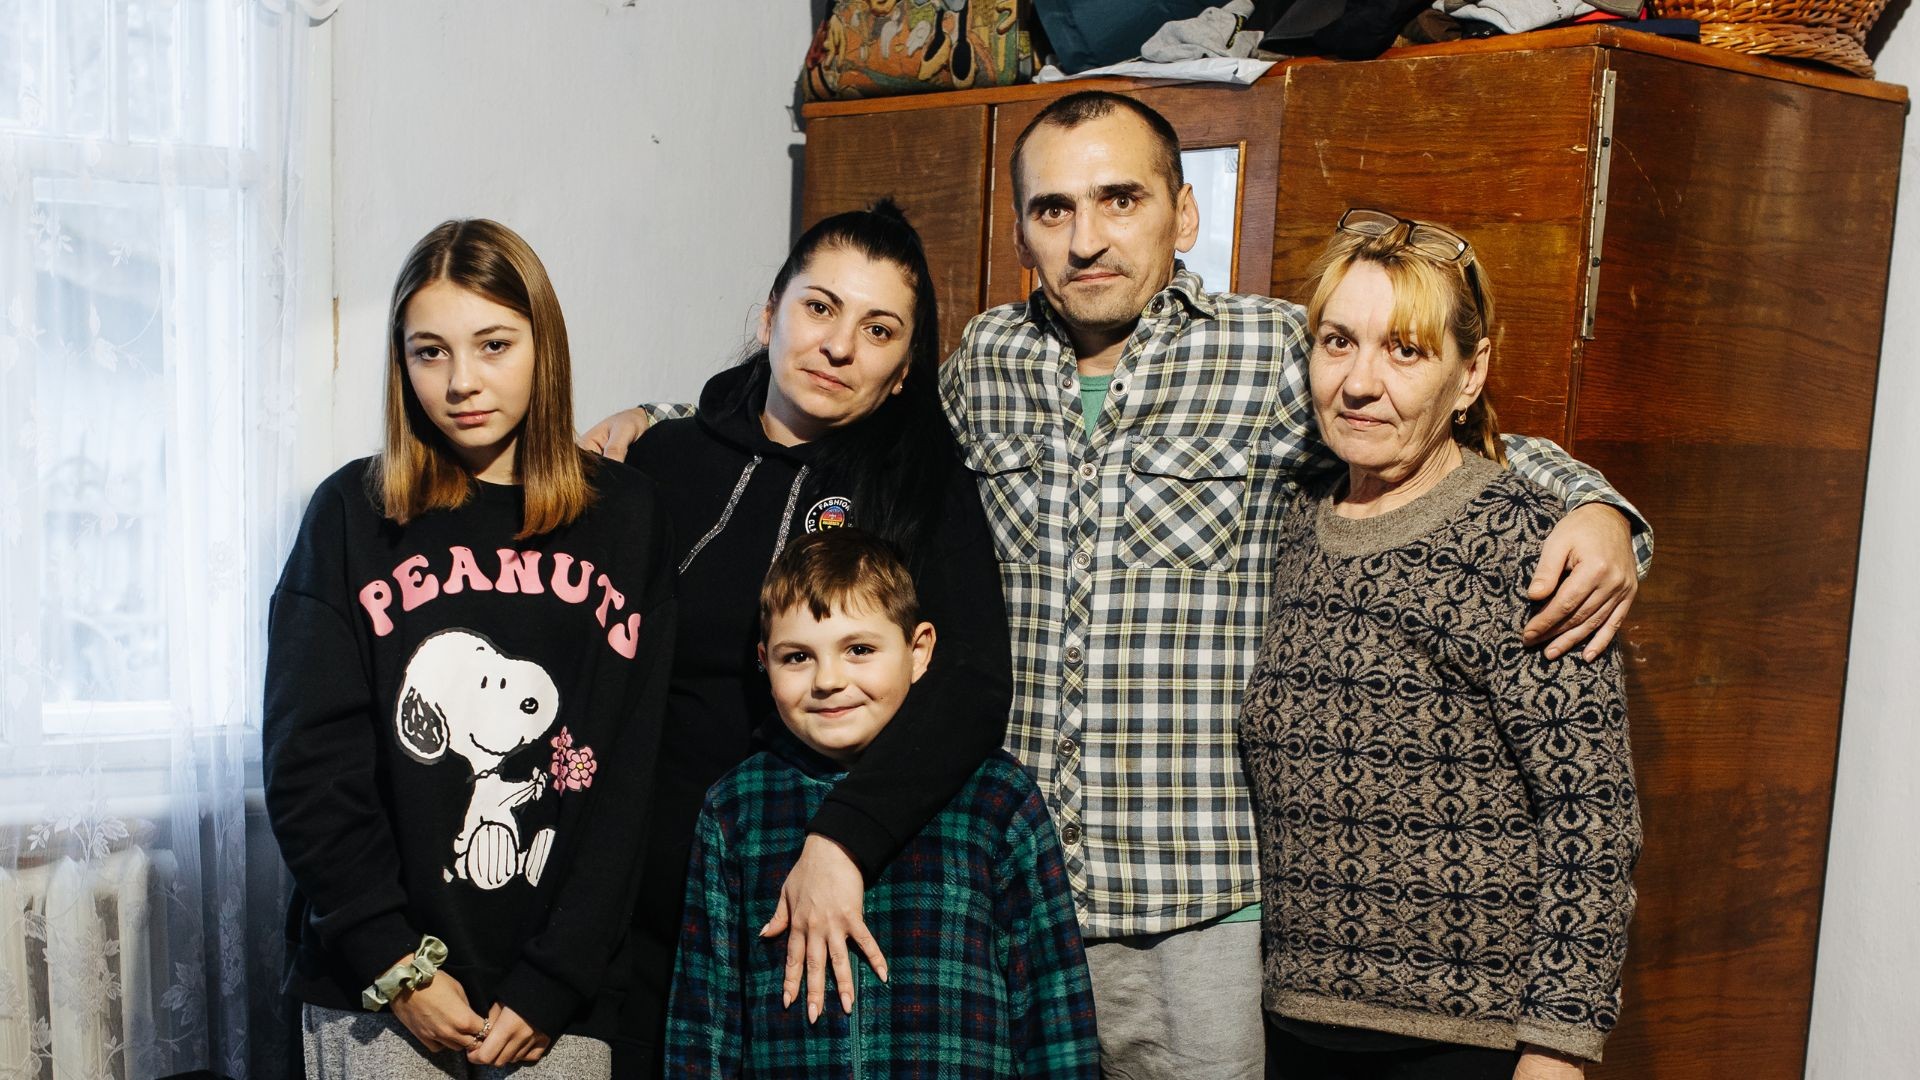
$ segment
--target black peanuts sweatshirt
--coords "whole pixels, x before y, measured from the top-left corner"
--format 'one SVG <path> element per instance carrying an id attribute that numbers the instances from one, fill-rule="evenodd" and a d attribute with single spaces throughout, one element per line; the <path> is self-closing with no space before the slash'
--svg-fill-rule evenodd
<path id="1" fill-rule="evenodd" d="M 578 521 L 547 534 L 518 540 L 523 504 L 519 487 L 476 482 L 468 503 L 399 526 L 384 518 L 369 493 L 369 458 L 339 469 L 317 488 L 272 599 L 265 695 L 264 760 L 267 808 L 294 885 L 286 991 L 301 1002 L 338 1009 L 360 1009 L 360 992 L 430 933 L 448 944 L 450 972 L 481 1016 L 499 1000 L 544 1034 L 615 1035 L 626 973 L 610 962 L 628 928 L 642 857 L 675 624 L 671 538 L 647 478 L 606 463 L 592 467 L 595 501 Z"/>
<path id="2" fill-rule="evenodd" d="M 738 366 L 717 374 L 704 388 L 696 417 L 656 423 L 629 451 L 628 462 L 653 478 L 674 525 L 676 565 L 694 554 L 679 576 L 681 614 L 653 814 L 656 827 L 636 918 L 634 984 L 625 1036 L 653 1055 L 663 1027 L 694 823 L 708 787 L 757 749 L 754 733 L 763 722 L 777 724 L 765 675 L 757 668 L 758 592 L 782 538 L 862 521 L 848 491 L 828 490 L 812 465 L 821 443 L 782 446 L 766 438 L 760 422 L 765 387 L 742 389 L 742 380 L 764 378 L 751 367 Z M 810 821 L 809 829 L 843 845 L 871 882 L 1003 741 L 1012 692 L 1008 629 L 997 564 L 975 482 L 956 458 L 943 481 L 946 499 L 930 540 L 907 557 L 925 617 L 935 625 L 939 638 L 929 670 L 912 689 L 900 711 Z M 651 1075 L 632 1067 L 625 1047 L 617 1055 L 616 1076 Z"/>

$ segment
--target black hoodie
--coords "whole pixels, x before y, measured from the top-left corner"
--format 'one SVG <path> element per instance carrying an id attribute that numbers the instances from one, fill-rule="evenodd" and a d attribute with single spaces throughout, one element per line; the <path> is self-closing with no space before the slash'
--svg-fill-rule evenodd
<path id="1" fill-rule="evenodd" d="M 741 366 L 719 373 L 704 388 L 697 417 L 658 423 L 629 450 L 628 462 L 652 476 L 675 529 L 680 615 L 646 870 L 637 914 L 635 990 L 627 1015 L 627 1036 L 646 1047 L 647 1071 L 655 1070 L 695 819 L 708 787 L 756 750 L 754 732 L 774 714 L 766 677 L 757 667 L 758 595 L 765 573 L 786 537 L 862 521 L 847 492 L 823 488 L 813 463 L 825 443 L 782 446 L 767 438 L 761 426 L 764 368 Z M 845 846 L 870 882 L 1003 741 L 1011 699 L 1011 665 L 1005 609 L 991 539 L 972 475 L 956 460 L 927 482 L 945 486 L 943 509 L 923 549 L 907 553 L 924 615 L 939 631 L 934 659 L 897 714 L 814 816 L 808 828 Z M 624 1047 L 619 1075 L 629 1075 Z"/>

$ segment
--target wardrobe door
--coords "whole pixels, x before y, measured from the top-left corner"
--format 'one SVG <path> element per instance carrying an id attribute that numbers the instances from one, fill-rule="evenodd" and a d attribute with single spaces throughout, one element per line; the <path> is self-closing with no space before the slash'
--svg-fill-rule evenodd
<path id="1" fill-rule="evenodd" d="M 1272 276 L 1276 294 L 1305 303 L 1311 266 L 1347 207 L 1372 207 L 1453 227 L 1471 240 L 1496 296 L 1497 337 L 1489 388 L 1503 428 L 1566 442 L 1574 379 L 1592 176 L 1595 108 L 1603 51 L 1589 48 L 1386 59 L 1360 64 L 1305 64 L 1286 70 Z"/>
<path id="2" fill-rule="evenodd" d="M 922 236 L 940 305 L 942 351 L 953 350 L 968 319 L 982 309 L 982 232 L 985 220 L 989 106 L 978 105 L 942 108 L 897 108 L 860 114 L 817 117 L 808 120 L 802 204 L 803 228 L 831 214 L 861 207 L 882 196 L 894 197 Z"/>
<path id="3" fill-rule="evenodd" d="M 1610 54 L 1618 85 L 1594 337 L 1585 343 L 1573 438 L 1580 456 L 1620 482 L 1654 524 L 1660 552 L 1630 621 L 1632 732 L 1648 843 L 1635 877 L 1640 895 L 1621 1027 L 1596 1078 L 1643 1076 L 1799 1080 L 1808 1032 L 1904 116 L 1902 104 L 1617 50 Z"/>

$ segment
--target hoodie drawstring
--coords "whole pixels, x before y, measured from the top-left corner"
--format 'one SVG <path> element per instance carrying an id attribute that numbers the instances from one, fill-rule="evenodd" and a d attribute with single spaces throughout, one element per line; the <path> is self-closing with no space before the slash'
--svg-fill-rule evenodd
<path id="1" fill-rule="evenodd" d="M 738 479 L 718 520 L 693 546 L 678 567 L 677 573 L 684 575 L 691 564 L 704 548 L 726 528 L 755 471 L 764 458 L 755 454 L 746 466 Z M 773 554 L 775 560 L 783 550 L 789 534 L 791 521 L 803 484 L 810 471 L 810 466 L 803 465 L 797 473 L 790 490 L 779 528 Z"/>
<path id="2" fill-rule="evenodd" d="M 690 565 L 707 544 L 720 534 L 727 525 L 754 472 L 762 461 L 762 456 L 754 455 L 738 479 L 718 520 L 693 546 L 678 568 L 677 573 L 684 575 Z"/>
<path id="3" fill-rule="evenodd" d="M 780 524 L 770 564 L 780 556 L 786 545 L 792 518 L 803 484 L 810 470 L 810 466 L 804 464 L 797 473 L 790 490 L 785 508 Z"/>

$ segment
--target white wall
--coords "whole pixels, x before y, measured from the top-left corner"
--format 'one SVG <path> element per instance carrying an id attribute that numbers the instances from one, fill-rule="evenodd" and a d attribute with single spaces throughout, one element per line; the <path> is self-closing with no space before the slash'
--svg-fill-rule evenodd
<path id="1" fill-rule="evenodd" d="M 1920 123 L 1908 118 L 1870 464 L 1864 527 L 1806 1076 L 1812 1080 L 1918 1076 L 1910 1027 L 1920 1012 L 1920 570 L 1912 554 L 1920 536 L 1920 312 Z M 1920 13 L 1908 10 L 1875 62 L 1879 78 L 1920 90 Z"/>
<path id="2" fill-rule="evenodd" d="M 752 316 L 790 242 L 797 132 L 788 106 L 811 32 L 809 5 L 756 0 L 700 0 L 696 3 L 607 0 L 348 0 L 333 18 L 333 268 L 339 308 L 338 365 L 333 394 L 332 459 L 339 462 L 377 449 L 386 310 L 393 279 L 408 249 L 427 230 L 448 217 L 485 216 L 505 222 L 528 239 L 547 266 L 567 315 L 574 364 L 577 419 L 585 425 L 616 408 L 644 400 L 690 400 L 708 374 L 738 355 Z"/>

